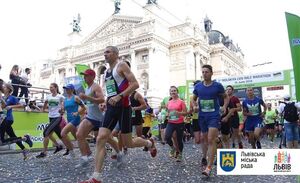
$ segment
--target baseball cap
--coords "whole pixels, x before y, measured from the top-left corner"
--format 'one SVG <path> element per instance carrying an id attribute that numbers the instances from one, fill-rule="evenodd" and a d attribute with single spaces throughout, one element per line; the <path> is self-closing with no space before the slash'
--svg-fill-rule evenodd
<path id="1" fill-rule="evenodd" d="M 79 73 L 82 75 L 87 75 L 95 77 L 96 75 L 95 71 L 91 69 L 89 69 L 85 70 L 86 71 Z"/>
<path id="2" fill-rule="evenodd" d="M 68 84 L 62 88 L 66 89 L 70 89 L 74 90 L 75 88 L 73 84 Z"/>
<path id="3" fill-rule="evenodd" d="M 289 100 L 291 98 L 289 94 L 286 94 L 282 97 L 286 100 Z"/>

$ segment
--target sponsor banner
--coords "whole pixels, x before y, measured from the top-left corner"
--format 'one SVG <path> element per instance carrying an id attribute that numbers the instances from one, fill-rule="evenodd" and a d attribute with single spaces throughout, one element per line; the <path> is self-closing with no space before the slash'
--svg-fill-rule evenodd
<path id="1" fill-rule="evenodd" d="M 43 138 L 44 140 L 43 133 L 44 129 L 46 128 L 49 122 L 48 113 L 40 112 L 29 112 L 17 111 L 13 111 L 14 121 L 13 125 L 12 125 L 15 132 L 17 136 L 22 137 L 26 134 L 30 135 L 33 142 L 33 147 L 31 148 L 42 148 L 43 146 Z M 49 147 L 52 147 L 52 143 L 50 140 L 49 145 Z M 57 140 L 58 138 L 55 133 L 53 133 L 54 136 Z M 17 145 L 16 148 L 20 148 Z M 68 136 L 72 137 L 70 134 Z"/>
<path id="2" fill-rule="evenodd" d="M 288 31 L 289 40 L 291 53 L 293 65 L 294 72 L 295 86 L 296 99 L 299 101 L 300 101 L 300 17 L 296 15 L 290 13 L 286 13 L 285 12 Z"/>
<path id="3" fill-rule="evenodd" d="M 300 175 L 300 164 L 298 160 L 298 157 L 300 153 L 300 149 L 217 149 L 217 174 L 220 175 Z"/>

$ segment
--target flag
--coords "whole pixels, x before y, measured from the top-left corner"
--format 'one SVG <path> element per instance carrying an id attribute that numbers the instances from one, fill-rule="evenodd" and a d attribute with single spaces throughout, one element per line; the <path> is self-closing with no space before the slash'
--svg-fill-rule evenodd
<path id="1" fill-rule="evenodd" d="M 289 40 L 293 65 L 294 75 L 295 83 L 296 97 L 297 101 L 300 101 L 300 17 L 296 15 L 285 12 L 286 17 L 287 25 Z"/>
<path id="2" fill-rule="evenodd" d="M 87 85 L 84 81 L 83 75 L 80 74 L 80 73 L 85 71 L 85 70 L 89 69 L 89 66 L 87 65 L 81 64 L 77 64 L 75 65 L 76 71 L 77 73 L 82 80 L 83 82 L 82 81 L 82 86 L 85 90 L 87 87 Z"/>

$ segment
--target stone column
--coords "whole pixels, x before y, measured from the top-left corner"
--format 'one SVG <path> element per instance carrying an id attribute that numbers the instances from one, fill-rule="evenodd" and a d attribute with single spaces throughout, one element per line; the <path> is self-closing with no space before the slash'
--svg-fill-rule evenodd
<path id="1" fill-rule="evenodd" d="M 136 51 L 134 50 L 130 50 L 129 55 L 130 53 L 131 61 L 131 68 L 132 72 L 136 75 L 137 74 L 137 70 L 136 55 Z"/>

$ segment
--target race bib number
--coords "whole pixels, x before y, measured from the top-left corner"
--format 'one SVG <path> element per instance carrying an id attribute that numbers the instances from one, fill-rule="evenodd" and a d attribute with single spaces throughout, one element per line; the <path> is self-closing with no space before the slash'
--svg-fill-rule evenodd
<path id="1" fill-rule="evenodd" d="M 201 111 L 204 112 L 213 112 L 215 111 L 214 100 L 200 100 Z"/>
<path id="2" fill-rule="evenodd" d="M 106 83 L 106 87 L 107 97 L 109 97 L 117 95 L 117 91 L 116 86 L 114 80 L 110 79 L 111 80 L 108 80 L 104 83 Z"/>
<path id="3" fill-rule="evenodd" d="M 177 111 L 171 111 L 169 114 L 169 119 L 173 121 L 180 119 L 179 118 L 179 117 L 176 112 Z"/>
<path id="4" fill-rule="evenodd" d="M 132 112 L 132 117 L 133 119 L 136 115 L 134 109 Z"/>

